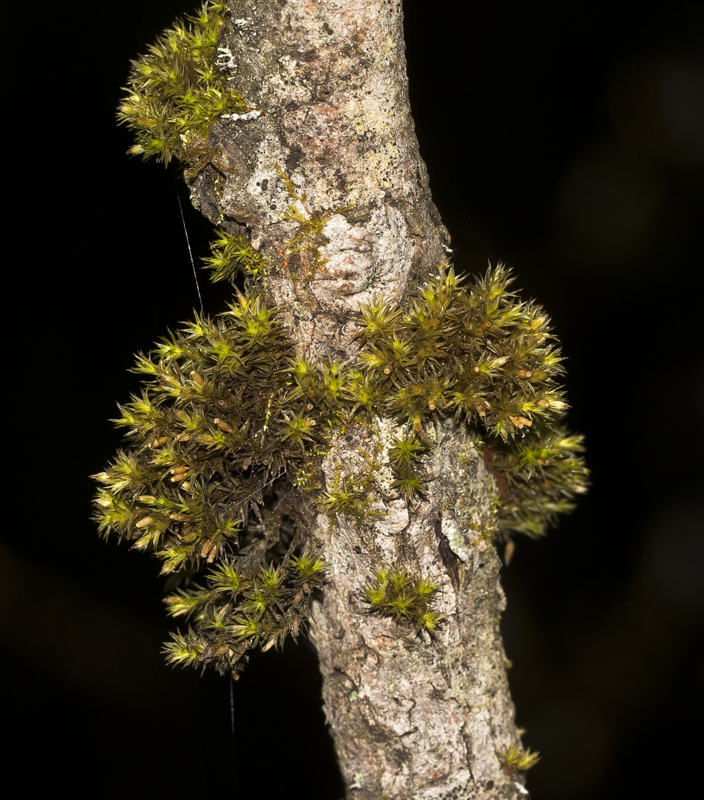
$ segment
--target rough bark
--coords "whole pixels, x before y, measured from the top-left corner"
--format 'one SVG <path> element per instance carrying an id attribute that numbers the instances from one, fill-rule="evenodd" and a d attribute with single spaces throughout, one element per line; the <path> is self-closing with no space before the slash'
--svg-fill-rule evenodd
<path id="1" fill-rule="evenodd" d="M 232 83 L 261 114 L 255 118 L 218 121 L 210 137 L 220 154 L 191 183 L 194 200 L 208 217 L 226 227 L 246 229 L 253 245 L 268 257 L 272 269 L 265 288 L 278 307 L 300 353 L 315 359 L 348 359 L 356 350 L 354 316 L 360 303 L 379 297 L 399 302 L 442 257 L 448 238 L 430 196 L 427 173 L 418 151 L 408 99 L 400 0 L 285 0 L 255 4 L 232 0 L 222 43 L 233 55 Z M 324 595 L 314 612 L 310 635 L 319 653 L 324 682 L 324 704 L 350 798 L 514 798 L 526 795 L 521 779 L 503 772 L 500 754 L 518 741 L 498 624 L 504 601 L 499 582 L 499 563 L 492 540 L 491 477 L 467 427 L 446 420 L 428 432 L 433 445 L 425 476 L 427 493 L 418 503 L 392 498 L 391 476 L 380 467 L 370 483 L 373 499 L 363 519 L 331 518 L 310 506 L 309 535 L 321 548 L 329 569 Z M 417 635 L 390 620 L 370 615 L 360 593 L 376 568 L 402 565 L 441 584 L 438 609 L 447 616 L 434 637 Z M 336 437 L 321 470 L 328 488 L 343 474 L 355 475 L 381 464 L 397 427 L 390 419 L 378 419 L 373 428 L 349 429 Z M 303 219 L 325 221 L 322 231 L 300 239 Z"/>
<path id="2" fill-rule="evenodd" d="M 212 136 L 222 149 L 220 163 L 227 170 L 219 174 L 213 166 L 202 171 L 193 187 L 204 212 L 214 221 L 234 221 L 249 228 L 252 244 L 280 264 L 270 283 L 271 295 L 288 314 L 288 326 L 302 354 L 348 356 L 355 329 L 348 321 L 361 303 L 380 295 L 397 301 L 406 294 L 410 280 L 441 260 L 446 233 L 430 197 L 427 172 L 418 151 L 409 105 L 400 1 L 361 0 L 338 2 L 296 2 L 259 3 L 257 7 L 233 1 L 229 36 L 224 37 L 234 56 L 233 84 L 262 115 L 250 121 L 221 121 Z M 321 212 L 329 216 L 323 235 L 330 241 L 319 248 L 325 264 L 316 266 L 313 250 L 288 251 L 299 225 L 283 218 L 292 202 L 277 167 L 307 196 L 292 203 L 305 218 Z"/>
<path id="3" fill-rule="evenodd" d="M 427 500 L 410 508 L 404 500 L 377 502 L 362 525 L 338 518 L 338 525 L 319 515 L 315 535 L 323 543 L 332 578 L 315 613 L 311 634 L 319 654 L 324 681 L 324 702 L 345 779 L 355 798 L 426 798 L 517 797 L 519 792 L 515 779 L 503 773 L 498 755 L 517 740 L 498 619 L 505 605 L 499 582 L 500 565 L 491 538 L 492 520 L 486 467 L 466 428 L 447 423 L 436 427 L 433 457 L 427 472 Z M 366 580 L 379 567 L 399 564 L 442 585 L 438 608 L 447 617 L 432 639 L 401 630 L 395 621 L 370 615 L 361 599 Z M 351 465 L 362 460 L 373 446 L 387 448 L 395 428 L 387 421 L 380 421 L 375 429 L 337 442 L 324 466 L 327 480 L 332 479 L 336 463 Z M 389 495 L 390 476 L 379 475 L 379 496 Z"/>

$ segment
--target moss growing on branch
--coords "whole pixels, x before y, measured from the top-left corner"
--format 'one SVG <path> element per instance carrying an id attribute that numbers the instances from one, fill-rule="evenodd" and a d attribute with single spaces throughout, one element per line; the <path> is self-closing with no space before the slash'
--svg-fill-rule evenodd
<path id="1" fill-rule="evenodd" d="M 496 508 L 500 535 L 541 535 L 587 486 L 581 438 L 566 431 L 561 355 L 541 306 L 521 300 L 511 288 L 511 272 L 500 263 L 481 278 L 463 282 L 447 262 L 438 265 L 402 307 L 379 298 L 359 308 L 359 352 L 348 360 L 312 363 L 298 355 L 273 309 L 257 289 L 270 266 L 241 234 L 220 231 L 207 261 L 214 280 L 233 280 L 242 270 L 247 287 L 218 318 L 197 317 L 137 358 L 136 370 L 144 376 L 144 389 L 121 408 L 116 424 L 127 431 L 128 445 L 97 478 L 96 518 L 100 529 L 158 557 L 173 586 L 167 601 L 170 615 L 188 620 L 189 628 L 166 647 L 170 661 L 238 672 L 250 648 L 280 646 L 287 635 L 297 636 L 307 623 L 313 593 L 324 588 L 325 566 L 303 524 L 311 502 L 333 522 L 344 516 L 360 523 L 389 500 L 403 499 L 411 508 L 426 496 L 424 461 L 432 449 L 437 423 L 451 417 L 473 428 L 484 441 L 484 456 L 497 484 Z M 133 66 L 119 118 L 136 133 L 132 152 L 167 163 L 174 158 L 196 171 L 219 158 L 209 139 L 212 125 L 225 115 L 255 115 L 231 85 L 232 55 L 218 44 L 227 5 L 208 1 L 196 15 L 174 25 Z M 371 610 L 432 633 L 440 619 L 430 606 L 436 586 L 403 572 L 376 571 L 365 594 Z M 323 262 L 320 248 L 326 244 L 325 225 L 332 215 L 347 210 L 315 211 L 278 166 L 274 164 L 292 201 L 281 220 L 298 224 L 288 253 L 308 251 L 309 278 Z M 333 485 L 324 485 L 322 462 L 342 430 L 359 425 L 373 430 L 380 418 L 392 419 L 397 427 L 391 446 L 362 454 L 353 470 L 337 463 Z M 384 469 L 392 476 L 380 497 L 375 475 Z"/>
<path id="2" fill-rule="evenodd" d="M 184 663 L 210 663 L 233 670 L 249 646 L 280 644 L 288 633 L 296 635 L 304 624 L 311 592 L 322 585 L 322 561 L 305 581 L 296 572 L 301 559 L 313 558 L 299 521 L 302 489 L 329 515 L 359 518 L 368 515 L 374 475 L 387 464 L 394 476 L 392 490 L 411 504 L 423 495 L 422 463 L 431 445 L 428 433 L 439 419 L 452 416 L 483 432 L 487 459 L 499 485 L 499 530 L 539 536 L 587 485 L 580 438 L 563 432 L 565 402 L 557 380 L 562 371 L 561 359 L 540 306 L 520 301 L 509 288 L 511 274 L 501 265 L 464 287 L 450 266 L 443 263 L 404 309 L 378 301 L 360 310 L 361 353 L 349 362 L 310 363 L 298 356 L 272 310 L 258 293 L 239 294 L 227 312 L 213 320 L 200 316 L 160 342 L 149 356 L 138 356 L 136 370 L 146 376 L 145 389 L 122 407 L 118 425 L 127 429 L 130 445 L 98 479 L 102 485 L 97 501 L 99 529 L 132 542 L 135 548 L 154 552 L 163 562 L 162 573 L 177 573 L 183 585 L 169 601 L 172 614 L 188 616 L 193 628 L 170 649 L 172 659 Z M 321 460 L 336 430 L 348 425 L 372 425 L 376 416 L 393 416 L 400 429 L 386 455 L 372 454 L 368 474 L 340 475 L 336 485 L 318 489 Z M 222 570 L 237 576 L 237 588 L 221 591 Z"/>
<path id="3" fill-rule="evenodd" d="M 502 765 L 502 769 L 505 773 L 510 774 L 520 771 L 526 771 L 536 765 L 540 759 L 540 754 L 524 748 L 518 744 L 512 744 L 504 751 L 498 754 Z"/>
<path id="4" fill-rule="evenodd" d="M 119 107 L 118 120 L 128 126 L 135 134 L 135 143 L 128 152 L 168 164 L 174 158 L 194 166 L 205 164 L 216 155 L 207 143 L 212 125 L 225 114 L 245 114 L 251 111 L 241 94 L 227 84 L 226 64 L 217 64 L 217 45 L 225 18 L 226 2 L 205 2 L 196 14 L 177 21 L 158 38 L 145 55 L 133 61 L 125 97 Z"/>
<path id="5" fill-rule="evenodd" d="M 405 623 L 414 627 L 416 631 L 425 630 L 432 635 L 442 620 L 442 615 L 432 609 L 433 599 L 440 586 L 426 578 L 410 575 L 405 569 L 379 569 L 369 582 L 364 593 L 364 599 L 369 604 L 371 612 L 394 619 L 398 623 Z"/>

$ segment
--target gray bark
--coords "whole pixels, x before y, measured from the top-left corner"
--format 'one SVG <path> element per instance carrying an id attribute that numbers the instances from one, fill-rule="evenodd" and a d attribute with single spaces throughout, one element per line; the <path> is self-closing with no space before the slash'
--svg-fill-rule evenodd
<path id="1" fill-rule="evenodd" d="M 234 55 L 231 79 L 260 117 L 218 121 L 210 136 L 220 153 L 216 166 L 205 167 L 192 182 L 193 200 L 213 222 L 246 230 L 273 267 L 265 285 L 301 354 L 317 359 L 349 359 L 356 350 L 354 317 L 360 303 L 379 297 L 399 303 L 441 258 L 448 238 L 430 196 L 426 167 L 420 158 L 409 107 L 400 0 L 283 0 L 254 4 L 231 0 L 229 20 L 222 43 Z M 407 503 L 391 490 L 391 474 L 382 465 L 371 478 L 372 499 L 365 519 L 330 518 L 312 506 L 308 509 L 310 538 L 320 546 L 329 568 L 324 595 L 315 608 L 310 634 L 319 654 L 324 683 L 324 705 L 350 798 L 365 800 L 423 798 L 514 798 L 526 796 L 521 778 L 503 772 L 499 754 L 518 741 L 498 622 L 504 603 L 499 581 L 499 562 L 492 539 L 491 477 L 467 427 L 446 421 L 428 432 L 433 445 L 424 476 L 428 490 L 422 501 Z M 441 585 L 437 607 L 447 617 L 432 639 L 369 613 L 361 592 L 376 569 L 393 566 L 428 576 Z M 399 427 L 390 419 L 377 419 L 372 429 L 349 429 L 337 437 L 321 469 L 328 488 L 343 475 L 357 475 L 385 462 L 384 455 Z M 300 219 L 326 219 L 323 233 L 305 250 L 290 246 L 301 225 L 290 217 L 292 205 Z M 298 187 L 293 193 L 280 171 Z"/>

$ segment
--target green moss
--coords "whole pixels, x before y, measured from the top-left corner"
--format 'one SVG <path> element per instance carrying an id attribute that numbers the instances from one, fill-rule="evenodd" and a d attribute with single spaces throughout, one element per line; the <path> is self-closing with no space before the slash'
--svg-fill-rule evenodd
<path id="1" fill-rule="evenodd" d="M 172 585 L 167 603 L 171 615 L 186 618 L 191 627 L 166 647 L 171 661 L 237 671 L 250 648 L 276 646 L 305 627 L 312 593 L 323 586 L 325 569 L 301 523 L 310 500 L 335 523 L 343 516 L 359 524 L 380 511 L 377 474 L 389 469 L 384 500 L 402 498 L 411 506 L 424 496 L 424 459 L 434 444 L 436 423 L 449 417 L 462 421 L 481 437 L 485 460 L 492 473 L 499 533 L 506 539 L 514 533 L 540 536 L 587 486 L 581 438 L 565 431 L 561 357 L 543 309 L 510 291 L 511 274 L 502 264 L 464 284 L 447 262 L 439 265 L 404 307 L 377 299 L 359 309 L 359 354 L 345 363 L 329 360 L 315 365 L 299 356 L 262 294 L 253 289 L 267 273 L 268 264 L 243 236 L 220 231 L 207 261 L 215 280 L 232 279 L 242 269 L 249 288 L 218 318 L 198 317 L 137 358 L 136 370 L 144 376 L 144 389 L 121 408 L 117 425 L 126 429 L 129 445 L 97 479 L 96 518 L 100 529 L 160 558 Z M 248 110 L 242 98 L 230 88 L 214 59 L 226 4 L 210 2 L 195 16 L 167 31 L 142 59 L 134 62 L 127 97 L 120 108 L 120 119 L 136 132 L 134 152 L 166 162 L 176 157 L 195 170 L 216 158 L 208 142 L 211 125 L 225 113 Z M 380 570 L 366 592 L 371 610 L 432 632 L 439 618 L 429 605 L 436 587 L 406 573 Z M 309 276 L 323 264 L 324 226 L 332 215 L 346 210 L 310 210 L 304 196 L 277 166 L 292 202 L 284 218 L 297 224 L 288 253 L 309 251 Z M 321 464 L 345 429 L 362 424 L 373 434 L 379 418 L 392 418 L 400 429 L 385 455 L 380 444 L 353 456 L 353 464 L 336 463 L 332 485 L 324 486 Z"/>
<path id="2" fill-rule="evenodd" d="M 509 774 L 519 771 L 525 771 L 535 766 L 540 759 L 540 754 L 529 749 L 524 749 L 520 744 L 512 744 L 506 750 L 499 753 L 499 759 L 502 765 L 502 770 Z"/>
<path id="3" fill-rule="evenodd" d="M 223 115 L 229 113 L 246 113 L 250 110 L 242 96 L 228 85 L 226 76 L 216 63 L 217 43 L 225 18 L 226 2 L 205 2 L 196 15 L 178 21 L 161 35 L 143 56 L 133 62 L 124 99 L 119 107 L 118 120 L 128 126 L 135 134 L 135 143 L 128 152 L 168 164 L 174 157 L 196 169 L 217 158 L 217 152 L 208 142 L 211 126 Z"/>
<path id="4" fill-rule="evenodd" d="M 323 266 L 327 262 L 319 249 L 330 242 L 324 232 L 324 228 L 329 219 L 336 214 L 348 211 L 350 207 L 338 208 L 323 210 L 313 209 L 308 205 L 306 193 L 299 193 L 298 188 L 283 171 L 280 166 L 276 164 L 276 169 L 283 182 L 290 200 L 289 206 L 281 220 L 296 222 L 297 230 L 293 237 L 287 242 L 287 255 L 306 252 L 310 253 L 310 261 L 306 275 L 297 275 L 299 279 L 310 280 L 315 274 L 317 269 Z"/>
<path id="5" fill-rule="evenodd" d="M 231 233 L 219 228 L 216 232 L 217 237 L 211 244 L 211 256 L 204 260 L 205 266 L 211 270 L 211 278 L 214 282 L 228 281 L 234 284 L 238 274 L 242 272 L 253 281 L 258 282 L 269 273 L 269 269 L 262 255 L 256 250 L 252 246 L 242 234 Z"/>
<path id="6" fill-rule="evenodd" d="M 587 485 L 580 438 L 563 432 L 564 399 L 556 380 L 561 372 L 560 359 L 540 307 L 519 301 L 508 289 L 510 274 L 501 265 L 464 287 L 447 265 L 442 264 L 405 310 L 378 302 L 360 310 L 361 352 L 353 362 L 312 364 L 299 357 L 260 293 L 240 294 L 227 312 L 214 320 L 199 317 L 137 359 L 137 370 L 146 376 L 146 389 L 123 407 L 117 424 L 127 429 L 131 444 L 98 479 L 104 485 L 96 500 L 100 530 L 131 541 L 136 548 L 155 552 L 163 561 L 162 573 L 177 573 L 183 585 L 176 608 L 179 615 L 188 607 L 195 628 L 171 650 L 174 660 L 212 662 L 231 670 L 249 646 L 280 642 L 287 633 L 298 633 L 307 609 L 291 566 L 307 540 L 297 524 L 301 490 L 306 488 L 323 512 L 360 521 L 372 514 L 375 478 L 387 464 L 394 477 L 391 489 L 410 503 L 423 493 L 423 459 L 430 446 L 433 424 L 450 414 L 483 431 L 485 458 L 496 478 L 499 531 L 540 535 Z M 319 463 L 341 428 L 359 423 L 373 428 L 375 416 L 391 415 L 402 428 L 383 460 L 379 447 L 359 454 L 358 465 L 337 465 L 333 485 L 321 489 Z M 247 588 L 230 596 L 213 587 L 220 579 L 210 569 L 212 564 L 228 564 Z M 281 594 L 268 599 L 267 613 L 256 602 L 266 570 L 280 570 Z M 206 570 L 205 587 L 192 582 Z M 311 589 L 320 586 L 321 568 Z"/>
<path id="7" fill-rule="evenodd" d="M 398 623 L 407 623 L 418 631 L 424 630 L 432 634 L 442 619 L 442 615 L 432 609 L 433 598 L 440 587 L 428 579 L 418 576 L 413 576 L 403 569 L 379 569 L 364 591 L 364 598 L 370 607 L 370 611 L 393 619 Z"/>
<path id="8" fill-rule="evenodd" d="M 331 517 L 334 522 L 338 522 L 338 517 L 343 516 L 355 521 L 358 526 L 368 520 L 385 516 L 385 512 L 374 507 L 375 494 L 374 489 L 384 464 L 381 457 L 381 449 L 378 440 L 373 442 L 370 449 L 358 448 L 353 456 L 355 463 L 335 461 L 332 485 L 320 495 L 317 501 L 318 507 Z M 373 422 L 360 417 L 359 423 L 369 425 Z"/>
<path id="9" fill-rule="evenodd" d="M 582 458 L 582 437 L 568 434 L 562 424 L 567 406 L 558 380 L 563 371 L 560 352 L 549 329 L 549 319 L 538 304 L 522 302 L 510 288 L 511 272 L 501 265 L 489 270 L 485 276 L 464 287 L 450 266 L 442 263 L 405 311 L 379 301 L 362 308 L 361 334 L 366 346 L 360 356 L 376 396 L 383 396 L 382 407 L 418 437 L 391 453 L 400 484 L 410 473 L 415 460 L 402 452 L 427 440 L 425 430 L 429 421 L 447 414 L 464 418 L 485 439 L 484 454 L 498 485 L 500 505 L 499 530 L 504 536 L 518 531 L 533 536 L 542 535 L 559 514 L 573 509 L 573 496 L 586 491 L 588 474 Z"/>

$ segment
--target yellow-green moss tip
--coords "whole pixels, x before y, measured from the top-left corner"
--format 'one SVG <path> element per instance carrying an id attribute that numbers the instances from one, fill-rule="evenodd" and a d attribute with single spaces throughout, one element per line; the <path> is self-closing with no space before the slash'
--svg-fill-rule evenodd
<path id="1" fill-rule="evenodd" d="M 504 772 L 510 774 L 519 771 L 525 771 L 535 766 L 540 759 L 540 754 L 537 752 L 532 752 L 530 748 L 526 749 L 517 744 L 511 744 L 506 750 L 498 754 Z"/>

